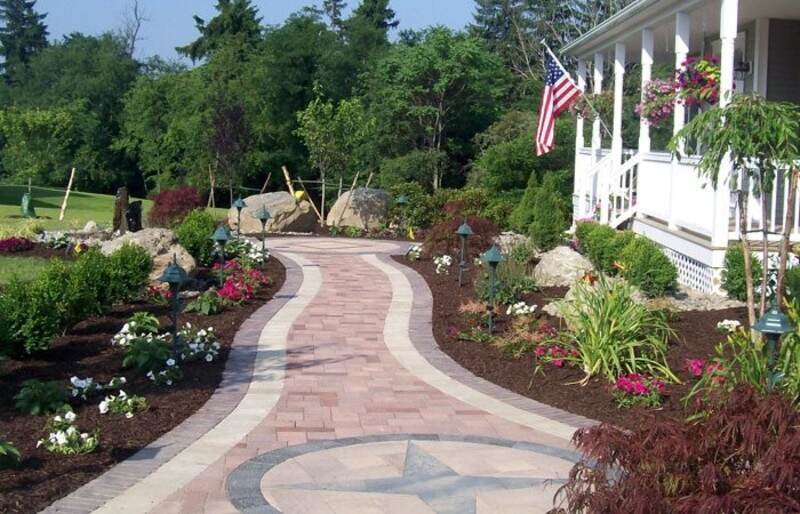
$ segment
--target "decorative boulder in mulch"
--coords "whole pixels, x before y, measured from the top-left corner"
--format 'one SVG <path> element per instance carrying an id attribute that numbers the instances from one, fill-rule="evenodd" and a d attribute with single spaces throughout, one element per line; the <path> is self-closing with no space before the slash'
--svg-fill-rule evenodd
<path id="1" fill-rule="evenodd" d="M 506 231 L 495 237 L 493 241 L 500 249 L 503 254 L 508 255 L 517 246 L 528 243 L 529 239 L 527 236 L 510 231 Z"/>
<path id="2" fill-rule="evenodd" d="M 178 244 L 176 236 L 171 230 L 160 228 L 148 228 L 134 233 L 129 232 L 101 244 L 101 252 L 109 255 L 127 243 L 135 244 L 145 249 L 153 259 L 153 269 L 150 275 L 150 280 L 157 280 L 166 268 L 173 256 L 177 257 L 178 264 L 185 269 L 187 273 L 195 272 L 196 266 L 195 260 L 185 248 Z"/>
<path id="3" fill-rule="evenodd" d="M 243 199 L 247 206 L 241 211 L 241 232 L 245 234 L 257 234 L 261 232 L 261 223 L 255 216 L 256 212 L 264 205 L 270 213 L 271 217 L 266 226 L 267 232 L 308 232 L 312 231 L 318 219 L 310 203 L 304 200 L 298 201 L 287 192 L 280 191 L 250 196 Z M 237 210 L 231 206 L 228 213 L 228 222 L 232 230 L 236 229 L 238 221 Z"/>
<path id="4" fill-rule="evenodd" d="M 327 216 L 327 225 L 332 226 L 351 226 L 366 230 L 377 229 L 387 223 L 390 202 L 388 193 L 384 190 L 371 188 L 357 188 L 350 192 L 346 192 L 339 197 Z"/>
<path id="5" fill-rule="evenodd" d="M 566 246 L 560 246 L 539 255 L 539 261 L 534 270 L 533 276 L 537 285 L 544 287 L 556 287 L 569 286 L 593 269 L 591 262 L 579 253 Z"/>

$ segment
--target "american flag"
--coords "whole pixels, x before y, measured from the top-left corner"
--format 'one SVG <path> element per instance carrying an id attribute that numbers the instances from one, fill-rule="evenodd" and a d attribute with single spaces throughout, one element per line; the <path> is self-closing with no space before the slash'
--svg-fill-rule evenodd
<path id="1" fill-rule="evenodd" d="M 549 48 L 546 48 L 545 75 L 545 81 L 543 95 L 540 110 L 536 138 L 537 156 L 543 155 L 551 151 L 554 147 L 554 127 L 555 119 L 560 113 L 569 108 L 581 93 L 580 90 L 552 53 Z"/>

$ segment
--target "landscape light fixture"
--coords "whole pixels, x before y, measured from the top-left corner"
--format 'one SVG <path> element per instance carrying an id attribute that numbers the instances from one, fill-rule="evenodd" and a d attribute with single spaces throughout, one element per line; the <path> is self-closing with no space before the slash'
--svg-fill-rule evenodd
<path id="1" fill-rule="evenodd" d="M 230 239 L 230 235 L 225 226 L 220 224 L 210 238 L 216 244 L 216 248 L 219 258 L 220 269 L 219 270 L 219 286 L 222 287 L 224 280 L 225 254 L 225 246 Z"/>
<path id="2" fill-rule="evenodd" d="M 466 219 L 457 229 L 456 233 L 460 238 L 461 242 L 458 281 L 460 287 L 463 287 L 463 275 L 467 268 L 466 255 L 467 243 L 468 237 L 474 234 Z"/>
<path id="3" fill-rule="evenodd" d="M 178 264 L 176 254 L 174 254 L 173 259 L 168 265 L 158 280 L 169 285 L 171 296 L 171 313 L 172 329 L 171 327 L 173 346 L 173 356 L 176 358 L 180 351 L 180 342 L 178 334 L 178 318 L 181 308 L 179 297 L 180 288 L 188 279 L 188 273 Z"/>
<path id="4" fill-rule="evenodd" d="M 243 208 L 247 207 L 247 205 L 242 198 L 240 194 L 239 196 L 233 204 L 233 206 L 237 211 L 237 239 L 239 238 L 241 231 L 241 214 Z"/>
<path id="5" fill-rule="evenodd" d="M 490 301 L 488 309 L 489 317 L 489 333 L 493 333 L 494 323 L 494 315 L 497 275 L 497 267 L 504 259 L 499 249 L 495 244 L 492 247 L 481 255 L 481 260 L 490 266 Z"/>
<path id="6" fill-rule="evenodd" d="M 781 337 L 786 334 L 792 332 L 795 328 L 789 318 L 780 311 L 774 298 L 773 297 L 772 307 L 758 321 L 752 328 L 756 331 L 764 335 L 767 340 L 768 359 L 767 364 L 768 368 L 767 387 L 771 392 L 777 384 L 782 378 L 783 374 L 775 371 L 774 368 L 777 358 Z"/>
<path id="7" fill-rule="evenodd" d="M 272 217 L 269 211 L 263 204 L 260 209 L 255 212 L 255 218 L 259 220 L 262 226 L 261 233 L 261 245 L 262 261 L 265 262 L 266 260 L 266 252 L 265 245 L 266 229 L 265 229 L 267 221 Z"/>

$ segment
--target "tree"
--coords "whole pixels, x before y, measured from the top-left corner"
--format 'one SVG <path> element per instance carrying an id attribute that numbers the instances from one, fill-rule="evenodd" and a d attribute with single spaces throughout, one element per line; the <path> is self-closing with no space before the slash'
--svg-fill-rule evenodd
<path id="1" fill-rule="evenodd" d="M 121 37 L 125 43 L 128 55 L 132 58 L 135 52 L 136 44 L 141 41 L 140 32 L 143 24 L 149 20 L 142 9 L 140 8 L 138 0 L 134 0 L 125 13 L 123 17 L 123 24 L 119 31 Z"/>
<path id="2" fill-rule="evenodd" d="M 463 151 L 474 135 L 487 127 L 496 117 L 500 103 L 506 92 L 508 83 L 501 61 L 484 47 L 479 40 L 464 34 L 457 34 L 444 27 L 435 27 L 427 31 L 419 43 L 412 45 L 398 45 L 376 64 L 368 80 L 368 97 L 371 109 L 381 124 L 380 134 L 384 139 L 384 147 L 392 145 L 398 155 L 416 148 L 453 154 Z M 443 166 L 432 172 L 431 185 L 435 190 L 442 186 Z"/>
<path id="3" fill-rule="evenodd" d="M 251 135 L 244 108 L 241 103 L 223 98 L 218 98 L 214 107 L 212 122 L 212 129 L 209 142 L 211 148 L 227 182 L 231 203 L 233 203 L 233 193 L 234 187 L 241 185 L 241 166 L 251 140 Z"/>
<path id="4" fill-rule="evenodd" d="M 257 8 L 252 5 L 251 0 L 219 0 L 215 8 L 218 14 L 207 23 L 201 18 L 195 15 L 194 19 L 200 37 L 188 45 L 175 48 L 179 53 L 189 57 L 194 62 L 209 56 L 231 39 L 237 39 L 242 43 L 248 46 L 255 47 L 260 43 L 262 32 Z"/>
<path id="5" fill-rule="evenodd" d="M 344 0 L 323 0 L 323 10 L 329 20 L 329 25 L 331 29 L 337 32 L 341 32 L 343 28 L 343 24 L 342 13 L 347 4 Z"/>
<path id="6" fill-rule="evenodd" d="M 396 13 L 388 7 L 389 0 L 362 0 L 361 4 L 355 9 L 350 17 L 344 23 L 344 34 L 354 58 L 363 68 L 376 56 L 384 52 L 389 46 L 388 33 L 390 29 L 395 29 L 400 22 L 395 19 Z"/>
<path id="7" fill-rule="evenodd" d="M 794 196 L 797 185 L 797 172 L 795 164 L 800 157 L 800 108 L 793 104 L 769 101 L 760 96 L 739 94 L 734 96 L 727 106 L 713 108 L 699 114 L 674 136 L 669 145 L 672 152 L 679 159 L 683 156 L 681 150 L 686 141 L 696 141 L 698 147 L 704 149 L 696 168 L 699 174 L 708 178 L 716 190 L 720 182 L 730 184 L 731 190 L 736 191 L 740 221 L 740 236 L 744 258 L 749 322 L 751 327 L 755 322 L 755 307 L 751 247 L 745 231 L 748 226 L 748 189 L 761 196 L 762 220 L 769 219 L 769 204 L 763 199 L 770 198 L 779 169 L 790 170 L 790 191 Z M 762 231 L 763 269 L 760 308 L 761 316 L 765 311 L 769 268 L 768 263 L 769 228 L 765 220 Z M 792 223 L 789 213 L 784 224 L 784 238 L 781 250 L 779 284 L 783 284 L 789 241 L 788 235 Z M 730 158 L 732 172 L 727 176 L 728 170 L 721 170 L 719 165 Z M 740 175 L 747 178 L 747 185 L 739 180 Z M 781 296 L 784 292 L 779 288 L 776 295 Z M 795 204 L 791 198 L 789 205 Z"/>
<path id="8" fill-rule="evenodd" d="M 0 0 L 0 19 L 5 24 L 0 30 L 0 46 L 4 62 L 0 64 L 0 68 L 4 71 L 7 80 L 11 79 L 18 67 L 26 65 L 34 54 L 47 46 L 47 28 L 43 21 L 47 14 L 39 14 L 34 10 L 36 0 Z"/>

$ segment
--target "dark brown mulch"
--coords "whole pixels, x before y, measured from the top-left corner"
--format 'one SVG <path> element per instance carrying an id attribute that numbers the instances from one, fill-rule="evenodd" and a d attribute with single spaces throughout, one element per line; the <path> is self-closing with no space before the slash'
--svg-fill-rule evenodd
<path id="1" fill-rule="evenodd" d="M 71 260 L 75 258 L 75 254 L 67 254 L 65 249 L 54 249 L 45 244 L 39 243 L 34 243 L 33 247 L 29 250 L 17 252 L 0 253 L 0 256 L 27 257 L 33 257 L 49 259 L 54 257 L 64 259 Z"/>
<path id="2" fill-rule="evenodd" d="M 84 484 L 172 429 L 200 408 L 210 397 L 220 382 L 231 343 L 241 323 L 278 291 L 285 280 L 285 268 L 275 259 L 271 259 L 265 268 L 273 282 L 253 299 L 239 307 L 208 317 L 196 314 L 181 314 L 180 323 L 190 322 L 199 329 L 213 326 L 222 346 L 221 357 L 211 363 L 201 362 L 188 363 L 183 368 L 185 378 L 172 387 L 155 386 L 144 376 L 134 370 L 122 368 L 123 349 L 111 346 L 110 341 L 132 313 L 145 310 L 158 315 L 164 327 L 169 327 L 168 308 L 140 302 L 117 306 L 109 313 L 82 322 L 54 341 L 50 350 L 27 360 L 13 360 L 0 363 L 0 438 L 14 443 L 25 459 L 20 469 L 0 471 L 0 513 L 23 513 L 36 512 Z M 107 383 L 113 376 L 125 376 L 128 382 L 124 387 L 125 393 L 145 396 L 150 408 L 129 420 L 120 415 L 99 415 L 97 398 L 75 408 L 78 428 L 86 431 L 99 430 L 101 444 L 97 452 L 86 455 L 65 457 L 51 454 L 35 447 L 37 440 L 42 437 L 47 418 L 24 415 L 15 410 L 13 396 L 17 394 L 21 382 L 26 379 L 59 380 L 67 384 L 70 377 L 76 375 L 82 378 L 90 376 L 100 383 Z"/>
<path id="3" fill-rule="evenodd" d="M 638 408 L 618 409 L 603 379 L 594 379 L 584 386 L 575 384 L 583 378 L 583 373 L 575 368 L 559 368 L 549 365 L 534 375 L 535 365 L 531 355 L 516 359 L 492 345 L 460 340 L 453 334 L 469 328 L 458 310 L 461 304 L 476 298 L 470 284 L 458 289 L 455 275 L 436 275 L 432 262 L 423 260 L 414 262 L 395 256 L 395 260 L 412 268 L 424 277 L 433 294 L 433 334 L 440 348 L 462 366 L 476 375 L 519 394 L 582 416 L 627 427 L 635 426 L 643 415 L 683 417 L 688 413 L 681 401 L 694 383 L 686 368 L 686 360 L 693 358 L 709 359 L 714 353 L 714 346 L 725 337 L 716 330 L 717 323 L 724 319 L 735 319 L 746 324 L 746 312 L 745 308 L 710 311 L 696 311 L 676 313 L 670 324 L 677 334 L 671 343 L 668 355 L 668 362 L 684 383 L 668 385 L 666 398 L 662 408 L 655 410 Z M 567 291 L 563 288 L 546 288 L 527 296 L 526 301 L 542 307 L 555 298 L 561 298 Z M 507 320 L 504 309 L 499 309 L 497 333 L 502 333 Z M 557 326 L 558 320 L 541 313 L 549 321 Z"/>

